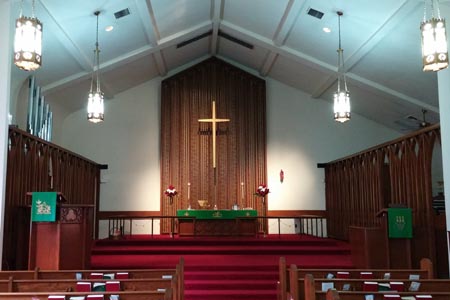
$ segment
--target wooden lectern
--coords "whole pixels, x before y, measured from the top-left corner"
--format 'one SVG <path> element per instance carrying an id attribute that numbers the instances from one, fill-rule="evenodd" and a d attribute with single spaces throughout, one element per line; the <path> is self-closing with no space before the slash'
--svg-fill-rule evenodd
<path id="1" fill-rule="evenodd" d="M 349 226 L 349 237 L 352 255 L 352 262 L 356 268 L 376 268 L 381 269 L 388 268 L 397 269 L 399 268 L 408 269 L 412 268 L 411 238 L 394 238 L 390 237 L 388 219 L 389 209 L 383 209 L 376 214 L 376 216 L 382 218 L 381 227 L 365 227 Z"/>
<path id="2" fill-rule="evenodd" d="M 93 211 L 94 205 L 83 205 L 65 204 L 65 198 L 61 193 L 57 193 L 56 218 L 55 222 L 30 222 L 29 252 L 28 261 L 28 269 L 32 270 L 38 267 L 44 270 L 89 269 L 90 263 L 90 248 L 93 235 Z M 27 196 L 32 196 L 32 193 L 27 193 Z"/>

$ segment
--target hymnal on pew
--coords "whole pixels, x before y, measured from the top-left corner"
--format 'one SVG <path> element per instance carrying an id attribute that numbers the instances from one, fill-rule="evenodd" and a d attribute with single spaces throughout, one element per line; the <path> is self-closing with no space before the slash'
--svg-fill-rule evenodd
<path id="1" fill-rule="evenodd" d="M 373 273 L 371 272 L 360 272 L 360 279 L 373 279 Z"/>
<path id="2" fill-rule="evenodd" d="M 48 298 L 48 300 L 65 300 L 66 298 L 66 296 L 64 295 L 49 295 Z"/>
<path id="3" fill-rule="evenodd" d="M 390 300 L 401 299 L 401 296 L 400 295 L 392 294 L 385 294 L 384 297 L 385 300 Z"/>
<path id="4" fill-rule="evenodd" d="M 348 272 L 341 271 L 337 272 L 337 278 L 340 279 L 349 279 L 350 277 L 350 273 Z"/>
<path id="5" fill-rule="evenodd" d="M 116 279 L 128 279 L 129 277 L 129 273 L 127 272 L 117 272 L 115 278 Z"/>
<path id="6" fill-rule="evenodd" d="M 76 287 L 76 292 L 91 292 L 91 283 L 89 282 L 77 282 Z"/>
<path id="7" fill-rule="evenodd" d="M 390 286 L 393 291 L 402 292 L 404 292 L 404 283 L 402 282 L 390 282 Z"/>
<path id="8" fill-rule="evenodd" d="M 363 287 L 363 291 L 378 291 L 378 284 L 377 282 L 365 281 L 364 280 Z"/>
<path id="9" fill-rule="evenodd" d="M 92 295 L 87 295 L 87 300 L 104 300 L 104 295 L 94 295 L 90 294 Z"/>
<path id="10" fill-rule="evenodd" d="M 85 296 L 72 296 L 68 299 L 71 300 L 85 300 Z"/>
<path id="11" fill-rule="evenodd" d="M 118 281 L 107 281 L 106 284 L 106 291 L 110 292 L 119 291 L 121 290 L 120 286 L 120 282 Z"/>
<path id="12" fill-rule="evenodd" d="M 102 282 L 100 283 L 101 282 L 97 282 L 93 283 L 92 291 L 95 292 L 107 291 L 106 290 L 106 284 Z"/>
<path id="13" fill-rule="evenodd" d="M 97 273 L 93 272 L 95 273 L 90 273 L 90 274 L 89 278 L 92 279 L 103 279 L 103 273 Z"/>

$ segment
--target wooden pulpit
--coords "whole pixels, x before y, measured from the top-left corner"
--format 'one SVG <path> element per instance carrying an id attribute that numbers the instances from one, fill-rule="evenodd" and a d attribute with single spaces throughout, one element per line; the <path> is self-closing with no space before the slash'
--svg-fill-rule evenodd
<path id="1" fill-rule="evenodd" d="M 392 230 L 397 228 L 393 228 L 395 224 L 389 221 L 390 217 L 395 217 L 396 209 L 402 209 L 411 210 L 404 208 L 394 208 L 394 212 L 392 209 L 383 209 L 378 212 L 376 216 L 382 218 L 381 227 L 365 227 L 349 226 L 349 237 L 352 255 L 352 262 L 356 268 L 379 268 L 377 269 L 387 268 L 400 269 L 398 268 L 408 269 L 412 268 L 411 240 L 412 234 L 412 222 L 410 217 L 407 219 L 406 226 L 399 231 Z M 399 215 L 400 224 L 403 224 L 403 216 Z M 406 237 L 402 236 L 406 232 Z"/>
<path id="2" fill-rule="evenodd" d="M 57 193 L 56 214 L 55 221 L 45 221 L 41 222 L 31 221 L 29 243 L 28 268 L 30 271 L 38 267 L 45 270 L 89 269 L 90 263 L 90 249 L 93 236 L 93 213 L 94 205 L 82 205 L 66 204 L 65 198 L 61 193 Z M 27 193 L 27 196 L 32 196 L 32 193 Z"/>

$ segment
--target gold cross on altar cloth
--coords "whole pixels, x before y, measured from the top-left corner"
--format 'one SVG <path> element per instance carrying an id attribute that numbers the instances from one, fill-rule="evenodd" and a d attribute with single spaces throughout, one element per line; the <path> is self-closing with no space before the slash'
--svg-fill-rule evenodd
<path id="1" fill-rule="evenodd" d="M 212 123 L 212 127 L 213 147 L 213 167 L 215 170 L 216 166 L 216 139 L 217 123 L 222 122 L 228 122 L 231 120 L 229 119 L 222 119 L 216 118 L 216 103 L 213 99 L 212 106 L 212 118 L 208 119 L 200 119 L 197 121 L 201 122 L 205 122 Z"/>

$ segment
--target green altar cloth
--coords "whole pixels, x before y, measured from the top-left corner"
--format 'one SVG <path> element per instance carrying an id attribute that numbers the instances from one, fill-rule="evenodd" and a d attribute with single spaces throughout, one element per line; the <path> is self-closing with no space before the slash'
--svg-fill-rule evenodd
<path id="1" fill-rule="evenodd" d="M 194 217 L 198 219 L 233 219 L 243 217 L 257 217 L 257 210 L 177 210 L 177 217 Z"/>

